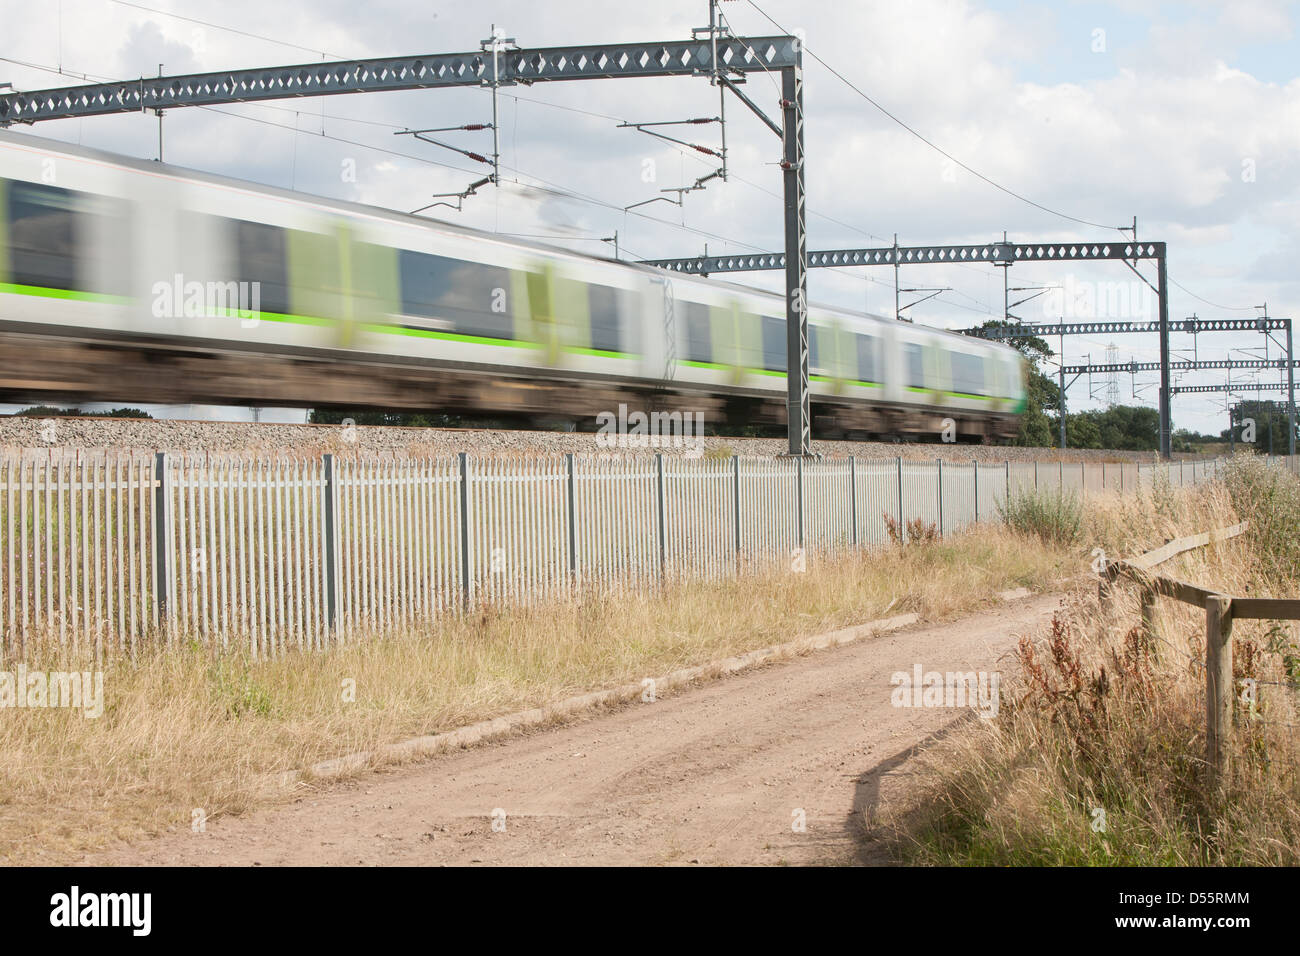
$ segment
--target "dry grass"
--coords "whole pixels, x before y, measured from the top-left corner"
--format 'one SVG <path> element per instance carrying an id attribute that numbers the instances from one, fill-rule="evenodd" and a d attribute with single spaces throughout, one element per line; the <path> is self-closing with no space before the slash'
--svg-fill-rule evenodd
<path id="1" fill-rule="evenodd" d="M 1134 588 L 1121 586 L 1111 613 L 1099 607 L 1094 593 L 1079 592 L 1045 638 L 1021 643 L 1016 678 L 1004 681 L 1002 711 L 997 721 L 977 721 L 926 755 L 930 783 L 887 822 L 883 835 L 903 861 L 927 864 L 1028 865 L 1294 865 L 1300 862 L 1300 726 L 1296 690 L 1280 686 L 1300 678 L 1300 659 L 1294 627 L 1251 621 L 1234 622 L 1235 677 L 1260 680 L 1261 699 L 1255 713 L 1238 701 L 1231 777 L 1217 793 L 1206 784 L 1205 747 L 1204 610 L 1161 599 L 1157 640 L 1143 639 Z M 1274 481 L 1249 464 L 1228 483 L 1174 493 L 1159 487 L 1141 499 L 1117 500 L 1089 511 L 1088 539 L 1114 554 L 1126 556 L 1163 544 L 1164 539 L 1235 523 L 1233 500 L 1255 502 L 1240 489 Z M 1295 579 L 1274 574 L 1273 523 L 1265 521 L 1249 535 L 1186 554 L 1160 567 L 1160 572 L 1229 593 L 1299 597 Z M 1300 501 L 1300 484 L 1292 483 L 1281 495 L 1289 502 Z"/>
<path id="2" fill-rule="evenodd" d="M 1068 570 L 1082 566 L 1080 558 L 993 528 L 922 547 L 895 548 L 836 559 L 812 560 L 807 574 L 773 574 L 718 584 L 683 584 L 653 594 L 596 596 L 531 610 L 484 610 L 424 632 L 388 635 L 320 654 L 290 653 L 276 661 L 255 661 L 235 655 L 215 657 L 198 646 L 105 662 L 105 713 L 95 720 L 69 710 L 3 710 L 0 725 L 0 859 L 8 863 L 65 862 L 96 846 L 189 823 L 192 808 L 202 808 L 209 817 L 240 813 L 267 799 L 264 776 L 404 738 L 451 729 L 472 722 L 803 636 L 910 611 L 935 619 L 986 605 L 992 592 L 1018 585 L 1047 590 Z M 62 671 L 89 665 L 60 652 L 29 648 L 28 667 Z M 355 703 L 343 700 L 346 681 L 355 681 Z"/>

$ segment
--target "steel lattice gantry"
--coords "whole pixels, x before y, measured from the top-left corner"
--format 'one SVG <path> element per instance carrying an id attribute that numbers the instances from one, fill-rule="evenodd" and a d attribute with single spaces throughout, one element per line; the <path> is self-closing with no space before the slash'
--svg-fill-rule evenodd
<path id="1" fill-rule="evenodd" d="M 1100 243 L 1017 243 L 997 242 L 971 245 L 897 246 L 816 251 L 808 253 L 808 267 L 881 266 L 962 263 L 1074 262 L 1079 261 L 1164 259 L 1166 243 L 1120 241 Z M 676 259 L 643 260 L 644 264 L 687 274 L 704 275 L 733 272 L 785 269 L 786 257 L 778 253 L 762 254 L 723 256 L 704 256 Z"/>
<path id="2" fill-rule="evenodd" d="M 755 71 L 780 72 L 782 124 L 779 130 L 741 93 L 736 94 L 781 136 L 785 243 L 783 262 L 787 283 L 789 453 L 796 455 L 810 454 L 805 208 L 804 126 L 801 43 L 793 36 L 744 38 L 713 32 L 707 37 L 671 42 L 604 44 L 352 60 L 162 77 L 0 94 L 0 126 L 68 118 L 338 94 L 599 79 L 682 76 L 716 76 L 735 92 L 734 82 Z"/>
<path id="3" fill-rule="evenodd" d="M 1171 361 L 1168 366 L 1173 371 L 1227 370 L 1238 369 L 1246 370 L 1281 369 L 1287 368 L 1288 363 L 1286 359 L 1244 359 L 1240 360 L 1189 360 Z M 1132 361 L 1125 363 L 1105 363 L 1064 366 L 1063 373 L 1069 375 L 1096 373 L 1125 372 L 1132 373 L 1161 370 L 1160 362 L 1140 362 Z M 1293 360 L 1292 368 L 1296 367 Z"/>
<path id="4" fill-rule="evenodd" d="M 1161 361 L 1062 366 L 1059 370 L 1062 396 L 1065 390 L 1065 376 L 1102 372 L 1160 371 L 1162 376 L 1162 394 L 1203 393 L 1254 389 L 1287 391 L 1290 428 L 1288 439 L 1288 454 L 1295 454 L 1296 434 L 1296 417 L 1294 397 L 1294 375 L 1298 362 L 1294 359 L 1292 319 L 1262 316 L 1252 319 L 1203 319 L 1192 317 L 1173 323 L 1139 322 L 1128 321 L 1015 325 L 964 330 L 966 334 L 997 340 L 1074 334 L 1161 333 Z M 1273 360 L 1211 360 L 1170 362 L 1168 358 L 1168 331 L 1191 333 L 1256 331 L 1261 332 L 1284 331 L 1286 338 L 1286 358 Z M 1171 371 L 1226 369 L 1262 369 L 1285 368 L 1288 374 L 1286 383 L 1233 384 L 1194 386 L 1166 386 Z M 1162 401 L 1162 425 L 1169 420 L 1164 417 L 1168 405 Z M 1162 443 L 1166 434 L 1162 426 Z"/>
<path id="5" fill-rule="evenodd" d="M 1089 335 L 1132 333 L 1152 333 L 1160 331 L 1160 324 L 1156 322 L 1128 321 L 1030 324 L 972 329 L 964 330 L 965 334 L 998 340 L 1036 336 Z M 1251 319 L 1210 320 L 1188 318 L 1168 324 L 1170 331 L 1185 333 L 1287 330 L 1290 326 L 1290 318 L 1261 318 Z"/>
<path id="6" fill-rule="evenodd" d="M 1185 386 L 1174 386 L 1173 391 L 1177 393 L 1199 393 L 1269 391 L 1284 391 L 1288 389 L 1288 384 L 1280 382 L 1229 383 Z"/>
<path id="7" fill-rule="evenodd" d="M 1165 243 L 1130 240 L 1114 242 L 1054 242 L 1024 243 L 998 242 L 933 246 L 893 246 L 815 251 L 807 254 L 807 267 L 901 266 L 906 265 L 976 263 L 995 265 L 1035 262 L 1125 261 L 1133 268 L 1139 260 L 1156 260 L 1159 321 L 1147 324 L 1160 335 L 1161 372 L 1160 409 L 1160 447 L 1163 455 L 1169 458 L 1171 450 L 1171 385 L 1168 366 L 1169 324 Z M 695 275 L 788 268 L 788 255 L 773 253 L 725 256 L 704 256 L 675 259 L 644 260 L 644 264 Z"/>
<path id="8" fill-rule="evenodd" d="M 64 118 L 336 94 L 491 85 L 493 58 L 489 51 L 351 60 L 193 74 L 0 94 L 0 124 L 29 123 Z M 706 75 L 714 70 L 712 40 L 574 46 L 505 51 L 498 54 L 498 85 L 588 79 Z M 715 40 L 720 67 L 730 72 L 795 68 L 801 65 L 800 50 L 794 37 L 722 38 Z"/>

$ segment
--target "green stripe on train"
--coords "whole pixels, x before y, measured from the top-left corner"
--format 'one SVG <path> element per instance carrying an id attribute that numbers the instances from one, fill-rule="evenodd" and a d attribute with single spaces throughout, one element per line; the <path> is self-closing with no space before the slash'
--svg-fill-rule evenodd
<path id="1" fill-rule="evenodd" d="M 368 324 L 361 325 L 362 330 L 374 333 L 429 338 L 472 344 L 531 349 L 543 348 L 538 343 L 392 325 Z M 6 293 L 107 304 L 129 304 L 130 297 L 0 282 L 0 293 Z M 334 325 L 338 320 L 314 316 L 285 313 L 259 312 L 255 319 L 274 322 L 324 327 Z M 634 354 L 581 347 L 564 347 L 565 352 L 608 358 L 635 359 Z M 227 309 L 210 312 L 206 317 L 250 318 L 246 310 Z M 730 367 L 717 363 L 683 360 L 680 364 L 691 367 L 728 371 Z M 746 368 L 746 372 L 777 377 L 786 376 L 784 371 Z M 947 392 L 953 397 L 987 401 L 994 400 L 990 397 L 957 392 Z M 846 379 L 847 384 L 861 387 L 880 388 L 882 383 Z M 821 382 L 835 381 L 831 376 L 811 375 L 810 380 Z M 933 390 L 907 385 L 905 390 L 927 394 Z M 1023 413 L 1027 405 L 1027 399 L 1020 399 L 1016 413 Z"/>
<path id="2" fill-rule="evenodd" d="M 13 294 L 105 304 L 125 305 L 132 301 L 129 297 L 73 290 L 67 290 L 5 282 L 0 282 L 0 293 Z"/>

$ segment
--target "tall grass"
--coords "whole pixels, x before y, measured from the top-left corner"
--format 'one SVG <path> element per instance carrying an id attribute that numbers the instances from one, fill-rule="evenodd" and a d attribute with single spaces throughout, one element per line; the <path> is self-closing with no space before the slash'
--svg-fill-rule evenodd
<path id="1" fill-rule="evenodd" d="M 929 864 L 1026 865 L 1219 865 L 1300 863 L 1300 745 L 1293 725 L 1300 724 L 1297 691 L 1284 685 L 1295 680 L 1300 663 L 1292 626 L 1240 620 L 1234 624 L 1234 677 L 1259 680 L 1261 696 L 1254 710 L 1238 699 L 1231 773 L 1217 790 L 1208 785 L 1205 756 L 1204 610 L 1162 599 L 1155 638 L 1140 630 L 1135 591 L 1121 586 L 1109 611 L 1099 606 L 1093 588 L 1077 593 L 1046 635 L 1021 641 L 997 721 L 978 721 L 925 756 L 927 782 L 908 804 L 897 809 L 881 833 L 902 861 Z M 1174 492 L 1156 485 L 1139 500 L 1089 501 L 1084 542 L 1123 556 L 1151 548 L 1170 538 L 1236 522 L 1239 515 L 1260 523 L 1252 534 L 1188 553 L 1161 567 L 1162 572 L 1227 592 L 1297 597 L 1292 541 L 1276 530 L 1300 507 L 1300 484 L 1288 475 L 1262 472 L 1248 461 L 1230 471 L 1222 484 Z"/>
<path id="2" fill-rule="evenodd" d="M 1068 546 L 1079 542 L 1082 533 L 1084 508 L 1080 495 L 1058 489 L 1054 491 L 1044 490 L 1023 490 L 1010 496 L 1005 503 L 999 503 L 998 510 L 1000 519 L 1011 528 L 1025 535 L 1033 535 L 1050 544 Z"/>
<path id="3" fill-rule="evenodd" d="M 1259 564 L 1257 570 L 1260 581 L 1293 582 L 1300 577 L 1300 481 L 1284 468 L 1267 466 L 1260 457 L 1250 453 L 1243 453 L 1234 457 L 1228 464 L 1225 480 L 1234 509 L 1242 518 L 1250 521 L 1249 535 L 1254 545 Z"/>

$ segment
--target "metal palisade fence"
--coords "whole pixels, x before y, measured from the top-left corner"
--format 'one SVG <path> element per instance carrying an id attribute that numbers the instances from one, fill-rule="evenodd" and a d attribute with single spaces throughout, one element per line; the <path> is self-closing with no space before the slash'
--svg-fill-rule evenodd
<path id="1" fill-rule="evenodd" d="M 667 581 L 714 579 L 767 567 L 810 568 L 809 557 L 888 543 L 887 518 L 921 521 L 947 535 L 983 521 L 996 521 L 1008 494 L 1031 488 L 1097 493 L 1130 491 L 1162 472 L 1177 487 L 1217 476 L 1221 460 L 1159 464 L 912 461 L 901 460 L 565 455 L 530 458 L 324 456 L 312 458 L 142 454 L 40 449 L 0 455 L 0 615 L 4 648 L 13 656 L 38 636 L 97 651 L 180 640 L 271 655 L 288 647 L 317 648 L 379 632 L 412 627 L 479 605 L 550 601 L 579 589 L 646 588 Z"/>

